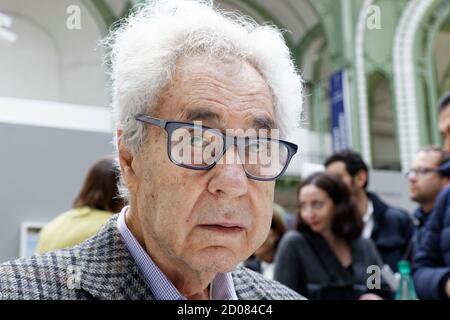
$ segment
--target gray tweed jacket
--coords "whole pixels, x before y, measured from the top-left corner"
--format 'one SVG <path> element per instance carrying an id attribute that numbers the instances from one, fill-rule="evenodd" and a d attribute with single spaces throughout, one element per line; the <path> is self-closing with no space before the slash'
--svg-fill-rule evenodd
<path id="1" fill-rule="evenodd" d="M 117 214 L 106 223 L 106 224 L 97 234 L 78 246 L 8 262 L 0 265 L 0 300 L 35 300 L 39 299 L 54 300 L 98 299 L 113 300 L 125 299 L 129 300 L 154 299 L 153 295 L 145 282 L 144 278 L 124 244 L 116 226 Z M 231 273 L 238 298 L 250 300 L 283 299 L 303 299 L 300 295 L 277 282 L 264 279 L 261 275 L 243 267 L 238 267 Z"/>

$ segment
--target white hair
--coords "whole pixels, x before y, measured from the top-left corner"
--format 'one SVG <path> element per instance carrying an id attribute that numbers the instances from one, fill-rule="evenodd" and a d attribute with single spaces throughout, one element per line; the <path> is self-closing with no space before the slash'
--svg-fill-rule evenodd
<path id="1" fill-rule="evenodd" d="M 107 61 L 110 65 L 110 75 L 112 82 L 112 104 L 116 128 L 122 128 L 122 142 L 133 155 L 138 151 L 145 137 L 147 127 L 133 118 L 139 113 L 150 113 L 157 103 L 161 91 L 172 79 L 179 58 L 199 54 L 209 57 L 223 57 L 230 56 L 238 58 L 249 63 L 258 70 L 267 83 L 272 92 L 276 118 L 281 137 L 285 136 L 294 125 L 300 125 L 300 116 L 302 109 L 302 80 L 295 67 L 281 32 L 277 27 L 270 25 L 260 25 L 250 18 L 235 12 L 227 12 L 214 7 L 212 0 L 152 0 L 138 7 L 136 11 L 127 18 L 121 21 L 117 27 L 103 42 L 109 53 Z M 286 114 L 296 106 L 298 114 Z"/>

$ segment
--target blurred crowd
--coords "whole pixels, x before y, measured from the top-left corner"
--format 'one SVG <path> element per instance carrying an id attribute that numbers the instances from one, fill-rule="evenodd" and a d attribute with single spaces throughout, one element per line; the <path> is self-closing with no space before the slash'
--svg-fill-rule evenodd
<path id="1" fill-rule="evenodd" d="M 258 270 L 311 299 L 402 299 L 405 288 L 400 279 L 405 275 L 414 279 L 409 285 L 409 299 L 448 299 L 450 295 L 450 190 L 447 186 L 450 181 L 450 92 L 441 97 L 439 108 L 439 126 L 444 146 L 425 146 L 417 152 L 406 175 L 409 183 L 410 199 L 417 203 L 417 210 L 410 212 L 388 205 L 376 194 L 368 191 L 369 169 L 359 154 L 351 150 L 343 150 L 330 155 L 324 163 L 325 172 L 316 173 L 303 179 L 297 191 L 298 210 L 296 214 L 297 227 L 283 234 L 284 227 L 274 227 L 266 242 L 247 263 L 248 267 Z M 373 266 L 380 269 L 379 285 L 371 286 L 369 276 Z M 278 225 L 278 214 L 274 214 L 273 227 Z M 412 276 L 408 274 L 412 264 Z"/>

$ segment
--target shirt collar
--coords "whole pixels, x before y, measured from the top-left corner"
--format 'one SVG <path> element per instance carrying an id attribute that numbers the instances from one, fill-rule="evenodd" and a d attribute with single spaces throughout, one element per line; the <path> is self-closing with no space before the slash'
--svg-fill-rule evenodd
<path id="1" fill-rule="evenodd" d="M 147 284 L 157 300 L 185 300 L 186 298 L 181 294 L 164 274 L 156 265 L 131 232 L 126 225 L 125 216 L 129 206 L 125 206 L 119 214 L 117 221 L 117 227 L 124 241 L 127 248 L 144 277 Z M 218 273 L 210 285 L 210 300 L 237 300 L 237 297 L 231 273 Z"/>
<path id="2" fill-rule="evenodd" d="M 363 222 L 366 223 L 372 218 L 374 210 L 373 204 L 371 200 L 369 198 L 367 209 L 363 217 Z"/>

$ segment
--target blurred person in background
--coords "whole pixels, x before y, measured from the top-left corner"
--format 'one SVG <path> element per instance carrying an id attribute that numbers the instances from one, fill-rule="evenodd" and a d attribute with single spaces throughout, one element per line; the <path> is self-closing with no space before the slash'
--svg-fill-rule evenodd
<path id="1" fill-rule="evenodd" d="M 367 191 L 368 181 L 369 177 L 367 165 L 359 154 L 351 150 L 344 150 L 336 153 L 327 158 L 325 162 L 326 171 L 338 175 L 351 191 L 353 200 L 357 207 L 359 215 L 363 222 L 363 227 L 362 236 L 373 240 L 382 258 L 384 264 L 388 264 L 392 271 L 397 270 L 397 263 L 407 255 L 414 228 L 412 220 L 407 212 L 401 209 L 390 206 L 384 202 L 374 193 Z"/>
<path id="2" fill-rule="evenodd" d="M 450 152 L 450 107 L 449 109 L 450 103 L 450 91 L 443 95 L 440 99 L 439 104 L 439 122 L 438 126 L 443 142 L 443 148 L 448 152 Z"/>
<path id="3" fill-rule="evenodd" d="M 418 245 L 421 241 L 425 224 L 433 208 L 437 197 L 439 193 L 449 182 L 449 178 L 439 172 L 439 166 L 449 160 L 449 154 L 438 146 L 427 146 L 418 151 L 412 162 L 410 169 L 407 173 L 407 177 L 409 182 L 410 199 L 420 204 L 413 214 L 413 218 L 415 229 L 411 244 L 411 254 L 417 249 Z"/>
<path id="4" fill-rule="evenodd" d="M 372 265 L 381 266 L 382 261 L 372 240 L 361 237 L 362 223 L 356 207 L 352 202 L 349 190 L 338 176 L 327 173 L 315 173 L 302 182 L 299 187 L 297 195 L 299 204 L 298 229 L 294 231 L 288 231 L 281 240 L 276 257 L 274 279 L 284 284 L 311 299 L 327 300 L 332 299 L 356 299 L 379 300 L 384 293 L 384 288 L 368 290 L 367 285 L 367 268 Z"/>
<path id="5" fill-rule="evenodd" d="M 73 246 L 81 243 L 98 232 L 101 227 L 112 217 L 113 213 L 120 212 L 124 204 L 118 192 L 118 174 L 113 157 L 105 157 L 94 163 L 87 173 L 80 191 L 74 202 L 73 209 L 58 216 L 46 225 L 40 233 L 36 253 L 42 253 Z"/>
<path id="6" fill-rule="evenodd" d="M 422 237 L 422 241 L 420 242 L 413 261 L 413 272 L 414 282 L 419 299 L 450 299 L 450 187 L 446 186 L 440 193 L 435 203 L 435 206 L 425 226 Z M 450 153 L 450 92 L 448 92 L 441 97 L 439 104 L 439 130 L 443 138 L 444 149 Z M 448 161 L 439 167 L 439 172 L 443 175 L 450 176 L 450 162 Z"/>
<path id="7" fill-rule="evenodd" d="M 286 230 L 292 230 L 296 229 L 297 225 L 297 220 L 296 213 L 294 212 L 289 211 L 285 210 L 282 206 L 276 203 L 274 203 L 274 212 L 279 212 L 283 218 L 283 220 Z"/>
<path id="8" fill-rule="evenodd" d="M 286 227 L 284 219 L 284 211 L 281 206 L 274 204 L 274 208 L 270 230 L 265 242 L 256 250 L 252 257 L 247 260 L 244 264 L 244 266 L 250 269 L 263 274 L 263 276 L 269 279 L 273 279 L 274 271 L 274 259 L 280 240 L 286 231 Z"/>

